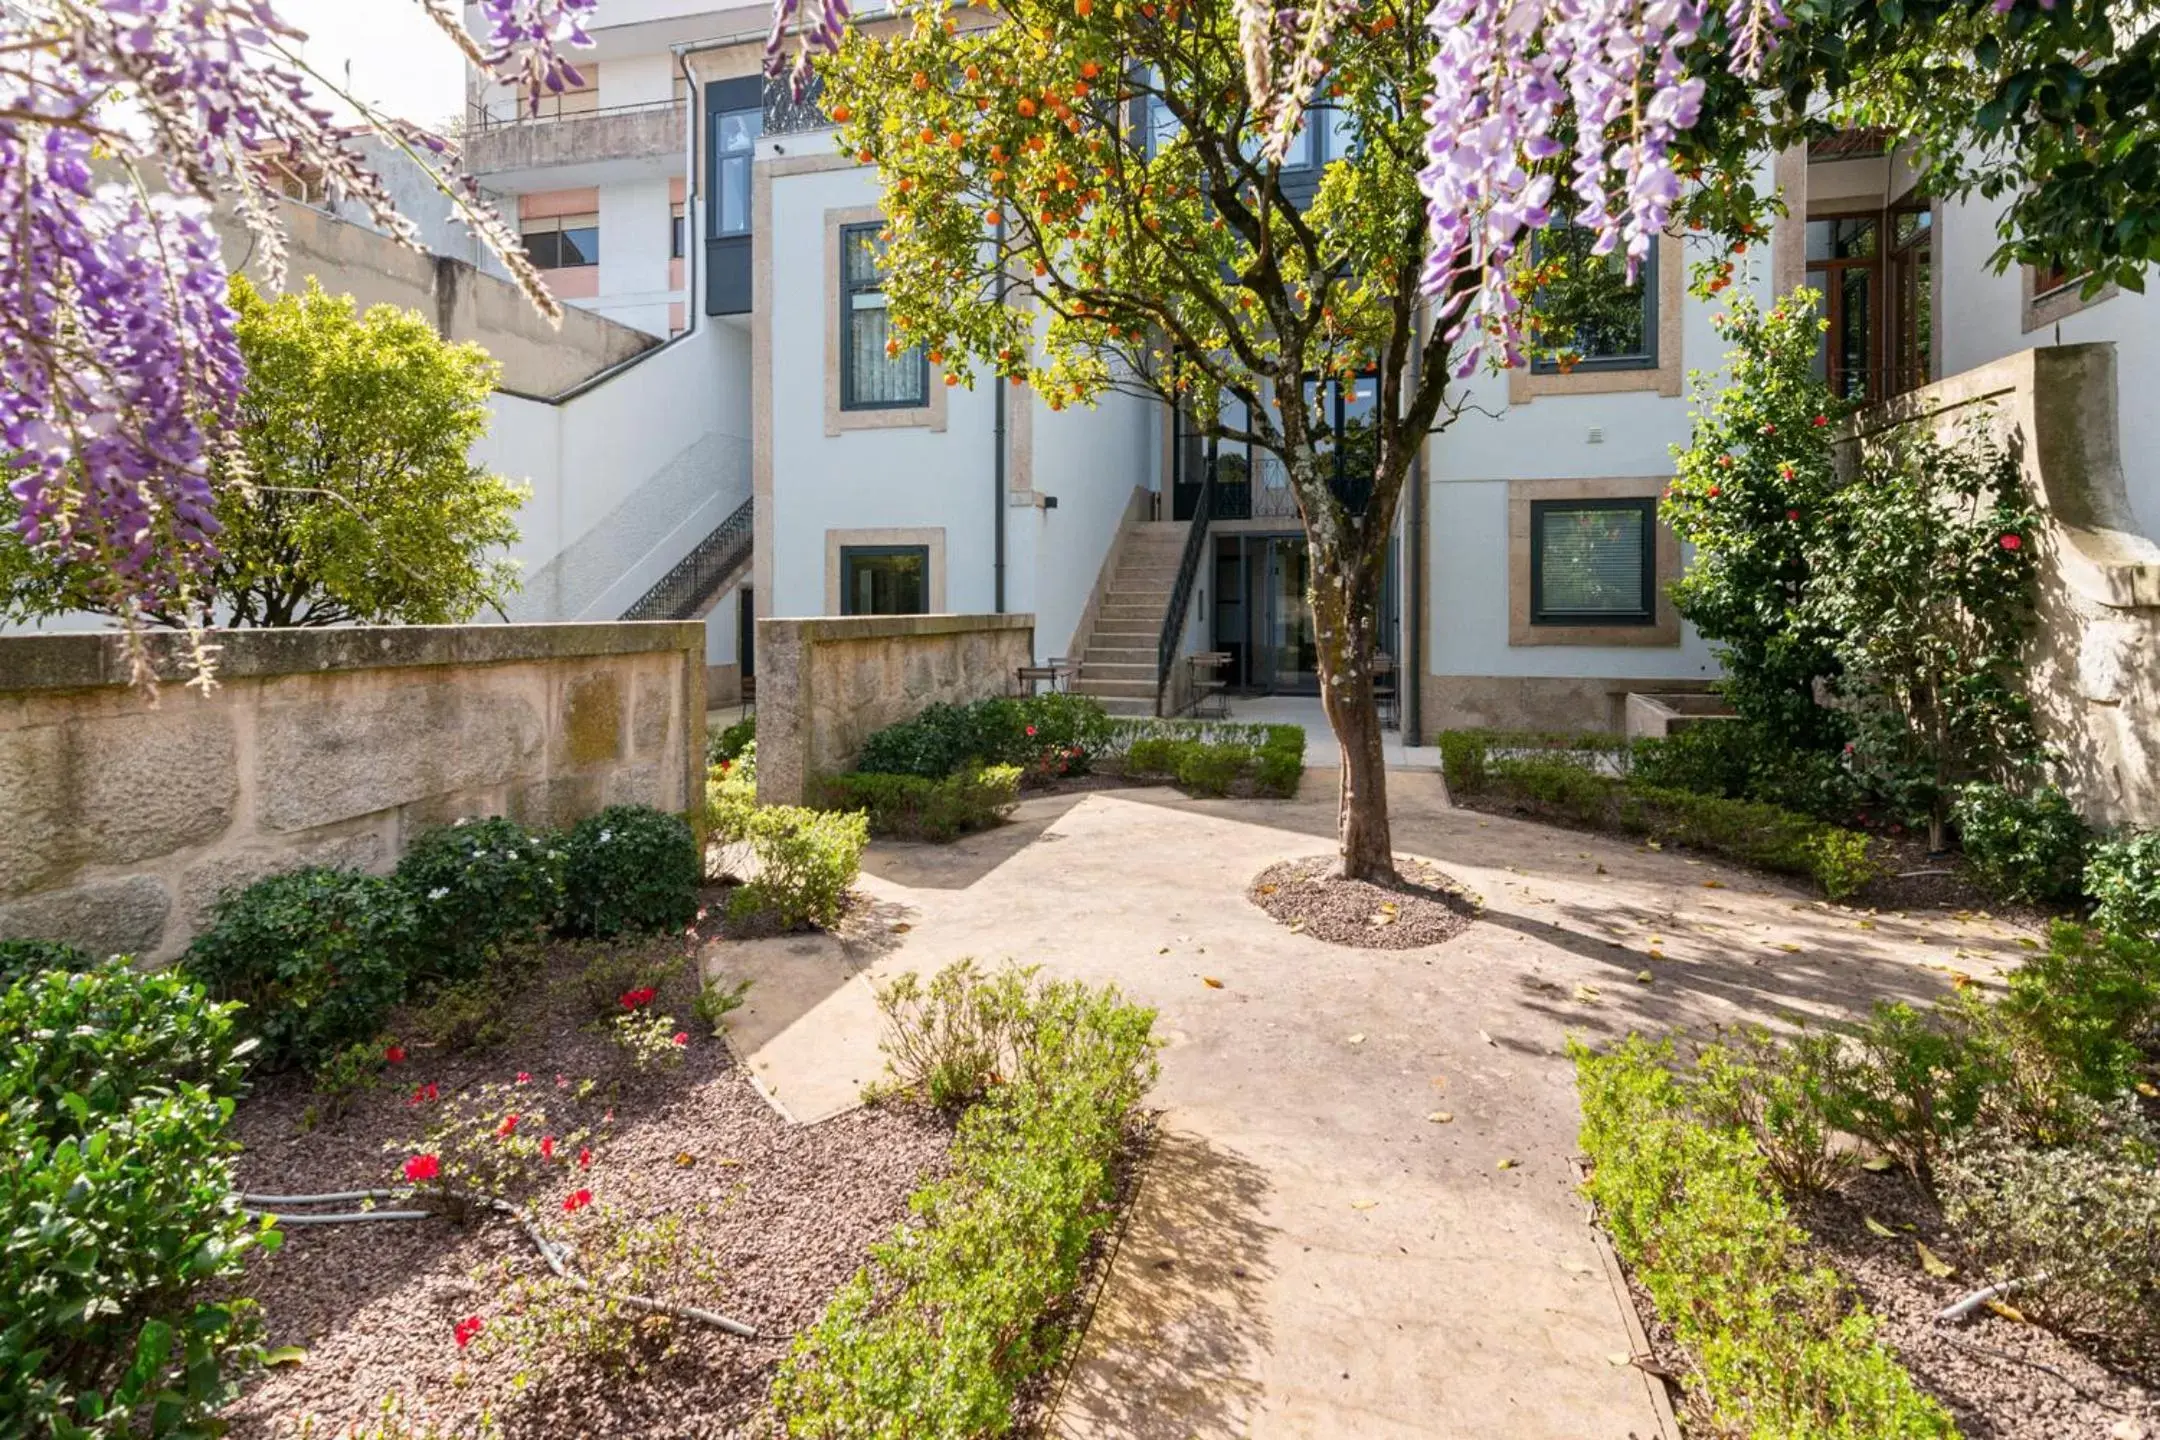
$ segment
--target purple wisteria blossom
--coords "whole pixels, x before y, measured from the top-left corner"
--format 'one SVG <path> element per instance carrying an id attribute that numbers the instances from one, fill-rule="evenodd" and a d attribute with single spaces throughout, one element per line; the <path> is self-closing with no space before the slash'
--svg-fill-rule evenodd
<path id="1" fill-rule="evenodd" d="M 276 181 L 297 170 L 366 209 L 379 228 L 410 244 L 414 235 L 354 142 L 359 133 L 383 133 L 425 166 L 546 313 L 560 315 L 510 228 L 453 167 L 448 142 L 356 104 L 362 124 L 338 126 L 314 95 L 335 87 L 300 58 L 301 36 L 262 0 L 10 0 L 0 8 L 0 286 L 0 462 L 20 535 L 45 559 L 78 567 L 117 613 L 180 608 L 216 541 L 211 469 L 244 379 L 211 208 L 224 199 L 249 228 L 274 280 L 283 267 Z M 557 47 L 586 43 L 582 26 L 597 0 L 481 0 L 485 41 L 468 36 L 450 0 L 419 1 L 477 64 L 529 89 L 558 88 L 575 75 Z"/>

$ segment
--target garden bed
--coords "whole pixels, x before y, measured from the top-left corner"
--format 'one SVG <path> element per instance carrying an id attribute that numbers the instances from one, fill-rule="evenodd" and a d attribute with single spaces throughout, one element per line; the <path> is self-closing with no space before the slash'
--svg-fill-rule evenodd
<path id="1" fill-rule="evenodd" d="M 682 1320 L 650 1324 L 627 1367 L 585 1358 L 571 1341 L 491 1351 L 488 1330 L 502 1329 L 519 1281 L 543 1280 L 547 1272 L 533 1245 L 505 1218 L 288 1227 L 282 1250 L 255 1259 L 239 1289 L 260 1299 L 272 1344 L 303 1347 L 304 1358 L 260 1376 L 227 1412 L 240 1439 L 294 1435 L 312 1414 L 320 1437 L 372 1417 L 385 1395 L 401 1391 L 407 1413 L 466 1435 L 487 1410 L 505 1437 L 740 1434 L 763 1411 L 775 1366 L 878 1239 L 905 1215 L 907 1195 L 943 1165 L 951 1128 L 922 1107 L 891 1106 L 851 1113 L 808 1129 L 791 1126 L 770 1109 L 709 1030 L 690 1019 L 691 979 L 669 981 L 650 1005 L 680 1015 L 687 1038 L 678 1064 L 642 1073 L 590 1021 L 576 982 L 595 946 L 552 943 L 508 1010 L 521 1033 L 488 1054 L 450 1056 L 410 1043 L 381 1090 L 360 1095 L 342 1118 L 309 1126 L 314 1087 L 297 1074 L 264 1079 L 237 1111 L 238 1179 L 249 1192 L 307 1194 L 397 1183 L 400 1164 L 427 1132 L 432 1112 L 466 1086 L 497 1081 L 589 1132 L 590 1168 L 565 1155 L 527 1196 L 535 1212 L 579 1235 L 558 1207 L 575 1190 L 590 1190 L 592 1211 L 640 1224 L 675 1216 L 685 1254 L 713 1264 L 710 1284 L 683 1298 L 755 1327 L 753 1340 Z M 665 937 L 613 943 L 665 964 L 683 942 Z M 476 1315 L 483 1326 L 470 1346 L 459 1346 L 454 1327 Z M 598 1083 L 581 1105 L 560 1084 Z M 441 1099 L 412 1103 L 431 1084 Z"/>
<path id="2" fill-rule="evenodd" d="M 1409 856 L 1396 856 L 1398 883 L 1390 885 L 1340 878 L 1336 857 L 1326 856 L 1274 863 L 1254 877 L 1246 897 L 1278 923 L 1319 940 L 1361 948 L 1408 949 L 1438 945 L 1469 929 L 1479 914 L 1479 902 L 1454 879 L 1425 862 Z"/>

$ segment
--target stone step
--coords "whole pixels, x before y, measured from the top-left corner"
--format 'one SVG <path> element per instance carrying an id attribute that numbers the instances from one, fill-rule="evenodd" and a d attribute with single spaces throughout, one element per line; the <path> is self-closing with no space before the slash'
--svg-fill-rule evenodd
<path id="1" fill-rule="evenodd" d="M 1154 667 L 1158 660 L 1154 647 L 1113 647 L 1096 643 L 1088 647 L 1083 656 L 1082 674 L 1101 665 L 1133 665 Z"/>
<path id="2" fill-rule="evenodd" d="M 1152 620 L 1159 628 L 1166 607 L 1159 603 L 1151 605 L 1145 603 L 1106 601 L 1099 614 L 1101 619 L 1108 621 L 1122 620 L 1130 622 L 1143 622 Z"/>
<path id="3" fill-rule="evenodd" d="M 1119 641 L 1123 643 L 1136 643 L 1138 637 L 1147 637 L 1150 642 L 1159 637 L 1161 626 L 1159 622 L 1144 618 L 1106 618 L 1099 618 L 1092 631 L 1091 643 L 1098 644 Z"/>
<path id="4" fill-rule="evenodd" d="M 1105 699 L 1114 698 L 1126 698 L 1146 700 L 1151 706 L 1157 691 L 1157 683 L 1153 675 L 1138 680 L 1093 678 L 1083 675 L 1072 683 L 1072 692 Z"/>
<path id="5" fill-rule="evenodd" d="M 1128 589 L 1113 589 L 1104 595 L 1104 604 L 1154 605 L 1159 614 L 1169 602 L 1171 594 L 1168 590 Z"/>
<path id="6" fill-rule="evenodd" d="M 1145 681 L 1151 684 L 1156 680 L 1158 673 L 1156 663 L 1152 658 L 1136 662 L 1100 661 L 1090 655 L 1083 659 L 1078 673 L 1082 680 Z"/>

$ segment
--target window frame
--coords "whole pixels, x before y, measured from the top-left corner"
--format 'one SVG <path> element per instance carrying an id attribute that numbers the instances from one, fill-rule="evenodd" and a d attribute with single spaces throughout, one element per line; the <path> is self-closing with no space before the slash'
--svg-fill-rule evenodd
<path id="1" fill-rule="evenodd" d="M 752 193 L 757 139 L 762 135 L 763 109 L 761 105 L 709 110 L 706 141 L 710 161 L 708 175 L 711 197 L 708 205 L 709 239 L 730 239 L 750 236 L 752 228 Z M 737 151 L 723 149 L 720 136 L 725 125 L 731 118 L 751 116 L 753 124 L 747 148 Z M 743 213 L 738 217 L 729 216 L 726 203 L 728 191 L 722 179 L 726 166 L 739 161 L 744 176 L 741 190 Z"/>
<path id="2" fill-rule="evenodd" d="M 600 218 L 597 212 L 583 212 L 571 215 L 538 217 L 520 222 L 519 229 L 521 244 L 537 269 L 546 271 L 596 268 L 601 262 L 601 231 Z M 572 230 L 589 230 L 592 236 L 591 257 L 571 264 L 562 263 L 562 236 Z M 553 250 L 556 264 L 542 263 L 540 256 L 534 253 L 531 241 L 535 236 L 549 236 L 554 238 Z M 572 226 L 568 221 L 582 222 Z"/>
<path id="3" fill-rule="evenodd" d="M 843 544 L 839 546 L 839 571 L 840 613 L 844 616 L 891 614 L 897 615 L 930 614 L 932 598 L 930 545 L 921 543 L 898 543 L 894 544 Z M 921 560 L 921 610 L 891 612 L 859 611 L 852 608 L 854 592 L 853 580 L 854 566 L 858 560 L 892 557 L 915 556 Z"/>
<path id="4" fill-rule="evenodd" d="M 1642 294 L 1644 350 L 1638 354 L 1619 356 L 1584 356 L 1564 366 L 1552 356 L 1533 353 L 1528 369 L 1533 376 L 1553 376 L 1582 373 L 1655 371 L 1660 368 L 1660 310 L 1661 302 L 1659 272 L 1663 235 L 1652 235 L 1650 249 L 1639 272 L 1637 281 Z M 1534 296 L 1529 303 L 1534 307 L 1537 302 Z"/>
<path id="5" fill-rule="evenodd" d="M 859 294 L 885 294 L 881 263 L 874 282 L 851 281 L 848 262 L 852 237 L 868 231 L 873 238 L 886 227 L 881 220 L 843 224 L 838 227 L 837 283 L 838 287 L 840 408 L 842 412 L 873 412 L 923 409 L 932 402 L 928 358 L 920 345 L 909 345 L 905 353 L 914 353 L 917 365 L 917 396 L 893 400 L 859 400 L 855 395 L 855 376 L 852 322 L 859 309 L 854 302 Z"/>
<path id="6" fill-rule="evenodd" d="M 687 244 L 687 211 L 686 202 L 671 202 L 670 212 L 670 260 L 685 259 Z"/>
<path id="7" fill-rule="evenodd" d="M 1658 500 L 1654 497 L 1630 496 L 1604 496 L 1573 499 L 1530 499 L 1529 504 L 1529 624 L 1534 627 L 1606 628 L 1654 626 L 1658 621 L 1657 561 L 1658 539 Z M 1643 518 L 1641 550 L 1642 609 L 1638 612 L 1550 610 L 1544 604 L 1544 518 L 1553 512 L 1624 511 L 1637 511 Z"/>

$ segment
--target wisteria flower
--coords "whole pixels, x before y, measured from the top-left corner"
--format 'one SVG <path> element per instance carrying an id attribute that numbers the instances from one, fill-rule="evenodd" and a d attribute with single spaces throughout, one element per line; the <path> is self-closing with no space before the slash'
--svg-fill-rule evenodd
<path id="1" fill-rule="evenodd" d="M 484 1328 L 484 1322 L 476 1314 L 455 1322 L 453 1329 L 456 1345 L 461 1349 L 466 1348 L 474 1337 Z"/>
<path id="2" fill-rule="evenodd" d="M 437 1178 L 441 1172 L 438 1155 L 430 1153 L 414 1155 L 405 1162 L 403 1169 L 404 1178 L 410 1183 L 419 1184 Z"/>

